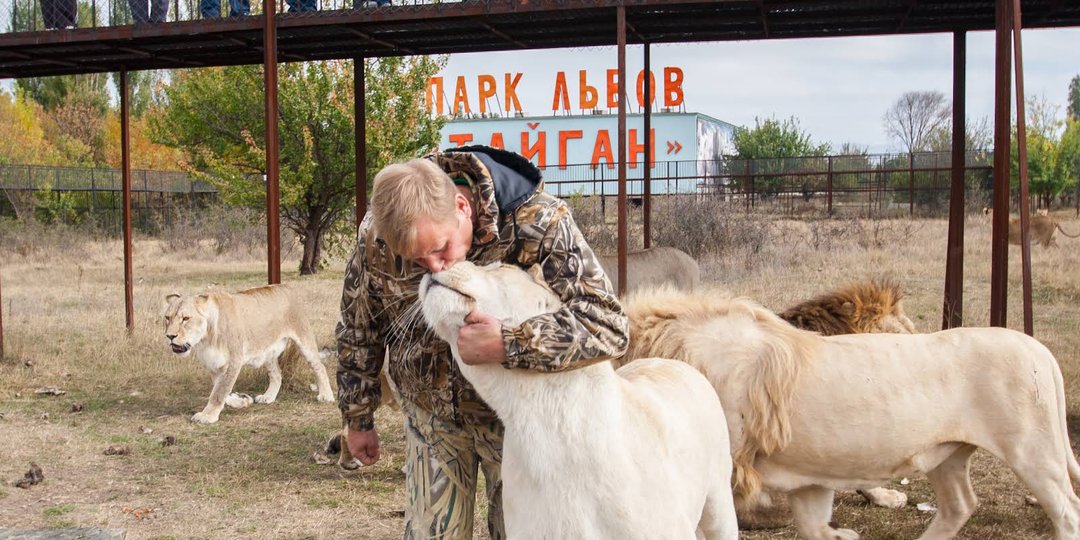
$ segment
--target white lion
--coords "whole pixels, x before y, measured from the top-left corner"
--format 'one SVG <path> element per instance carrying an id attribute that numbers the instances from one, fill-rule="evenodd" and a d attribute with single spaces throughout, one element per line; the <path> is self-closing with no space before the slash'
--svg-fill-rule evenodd
<path id="1" fill-rule="evenodd" d="M 847 540 L 860 538 L 854 531 L 830 527 L 834 489 L 875 487 L 894 477 L 926 473 L 937 496 L 939 510 L 921 540 L 952 539 L 975 510 L 976 500 L 968 474 L 969 458 L 978 447 L 1004 460 L 1034 494 L 1052 521 L 1057 540 L 1076 540 L 1080 534 L 1080 503 L 1069 480 L 1080 481 L 1080 468 L 1072 452 L 1066 426 L 1063 380 L 1055 358 L 1042 344 L 1024 334 L 1001 328 L 961 328 L 929 334 L 863 334 L 826 337 L 792 327 L 768 310 L 748 300 L 725 298 L 714 292 L 642 291 L 625 304 L 631 324 L 631 345 L 626 358 L 661 356 L 681 359 L 700 370 L 714 385 L 726 412 L 734 459 L 734 490 L 740 505 L 756 503 L 761 487 L 786 492 L 800 537 L 810 540 Z"/>
<path id="2" fill-rule="evenodd" d="M 683 290 L 690 290 L 696 287 L 700 281 L 700 269 L 696 260 L 688 254 L 676 248 L 662 246 L 627 253 L 627 293 L 646 288 L 653 288 L 665 285 L 670 285 Z M 616 289 L 618 289 L 618 255 L 600 255 L 599 259 L 602 267 Z"/>
<path id="3" fill-rule="evenodd" d="M 272 285 L 234 293 L 217 292 L 195 296 L 167 295 L 164 319 L 165 336 L 173 352 L 185 356 L 193 354 L 201 360 L 212 374 L 213 388 L 205 409 L 191 417 L 192 422 L 207 424 L 216 422 L 224 405 L 240 409 L 252 405 L 251 397 L 231 392 L 242 367 L 248 365 L 257 368 L 265 365 L 269 372 L 269 385 L 265 392 L 254 399 L 257 404 L 275 402 L 282 380 L 278 359 L 290 339 L 316 374 L 319 402 L 334 402 L 333 393 L 316 345 L 315 336 L 305 315 L 302 302 L 287 285 Z"/>
<path id="4" fill-rule="evenodd" d="M 504 518 L 508 539 L 693 539 L 697 530 L 707 539 L 737 539 L 738 532 L 730 484 L 732 467 L 724 415 L 715 393 L 704 376 L 680 362 L 660 359 L 642 360 L 615 372 L 609 360 L 562 372 L 540 373 L 494 365 L 468 366 L 461 361 L 455 344 L 465 318 L 474 308 L 490 314 L 508 325 L 516 325 L 533 316 L 556 312 L 562 303 L 541 281 L 516 267 L 497 263 L 482 268 L 462 261 L 442 272 L 424 277 L 419 290 L 425 321 L 451 348 L 458 367 L 505 424 L 502 463 Z"/>

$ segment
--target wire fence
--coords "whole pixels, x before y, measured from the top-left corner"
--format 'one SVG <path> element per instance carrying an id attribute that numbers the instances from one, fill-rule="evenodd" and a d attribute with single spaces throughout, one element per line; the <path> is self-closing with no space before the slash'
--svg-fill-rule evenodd
<path id="1" fill-rule="evenodd" d="M 259 0 L 0 0 L 0 33 L 30 32 L 69 28 L 103 28 L 136 24 L 147 24 L 263 15 L 263 2 Z M 273 0 L 275 12 L 293 17 L 301 17 L 315 13 L 330 11 L 346 14 L 369 12 L 376 10 L 407 10 L 420 6 L 434 4 L 458 3 L 462 0 Z"/>
<path id="2" fill-rule="evenodd" d="M 12 215 L 21 219 L 30 216 L 67 219 L 91 220 L 106 231 L 118 234 L 122 226 L 122 172 L 118 169 L 38 166 L 30 165 L 0 165 L 0 189 L 7 197 L 0 197 L 0 215 Z M 182 172 L 142 170 L 131 170 L 132 225 L 141 230 L 152 230 L 170 227 L 175 217 L 187 211 L 194 211 L 215 203 L 219 200 L 218 192 L 213 186 Z"/>

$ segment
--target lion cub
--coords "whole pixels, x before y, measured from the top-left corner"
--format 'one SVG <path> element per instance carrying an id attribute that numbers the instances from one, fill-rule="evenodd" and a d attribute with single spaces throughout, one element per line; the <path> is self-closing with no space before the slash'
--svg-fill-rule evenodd
<path id="1" fill-rule="evenodd" d="M 278 359 L 291 339 L 316 374 L 319 402 L 333 402 L 334 398 L 326 371 L 320 360 L 315 338 L 300 300 L 292 289 L 283 285 L 271 285 L 233 293 L 217 292 L 195 296 L 167 295 L 164 320 L 165 336 L 174 353 L 186 356 L 192 353 L 203 362 L 212 375 L 213 387 L 208 403 L 203 410 L 192 417 L 191 421 L 203 424 L 216 423 L 224 406 L 243 408 L 252 404 L 251 397 L 231 392 L 242 366 L 267 367 L 269 371 L 269 384 L 264 394 L 255 397 L 255 403 L 272 403 L 276 399 L 282 380 Z"/>

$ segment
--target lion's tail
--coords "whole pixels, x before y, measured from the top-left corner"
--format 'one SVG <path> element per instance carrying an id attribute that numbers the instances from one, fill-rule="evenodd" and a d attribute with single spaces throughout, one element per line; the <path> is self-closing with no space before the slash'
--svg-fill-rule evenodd
<path id="1" fill-rule="evenodd" d="M 1053 371 L 1057 397 L 1057 408 L 1069 476 L 1074 485 L 1080 485 L 1080 465 L 1072 449 L 1067 423 L 1067 418 L 1063 377 L 1056 360 L 1052 359 L 1053 363 Z"/>
<path id="2" fill-rule="evenodd" d="M 1080 237 L 1080 233 L 1076 234 L 1077 235 L 1072 235 L 1068 233 L 1063 229 L 1059 223 L 1055 223 L 1056 228 L 1065 236 L 1071 238 L 1075 238 Z"/>

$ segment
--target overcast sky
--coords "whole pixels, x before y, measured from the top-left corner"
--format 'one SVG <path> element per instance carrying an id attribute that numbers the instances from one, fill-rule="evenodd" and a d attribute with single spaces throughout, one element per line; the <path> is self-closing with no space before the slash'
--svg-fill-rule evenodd
<path id="1" fill-rule="evenodd" d="M 659 79 L 665 65 L 683 68 L 686 111 L 703 113 L 737 125 L 753 125 L 755 117 L 797 117 L 816 140 L 833 142 L 834 146 L 851 141 L 880 152 L 900 147 L 884 134 L 882 118 L 889 106 L 905 91 L 939 90 L 951 99 L 952 73 L 952 34 L 657 45 L 652 47 L 652 69 Z M 616 68 L 616 51 L 614 47 L 453 55 L 444 71 L 446 97 L 452 101 L 456 76 L 466 76 L 474 113 L 476 109 L 476 74 L 492 74 L 498 82 L 498 94 L 503 97 L 503 73 L 523 73 L 516 90 L 524 110 L 531 115 L 550 115 L 557 71 L 565 71 L 572 101 L 576 106 L 578 70 L 588 70 L 589 83 L 602 89 L 605 69 Z M 1080 72 L 1080 29 L 1023 31 L 1023 45 L 1026 94 L 1043 94 L 1051 103 L 1060 104 L 1062 117 L 1069 80 Z M 969 119 L 992 118 L 994 67 L 993 33 L 989 32 L 968 33 L 967 58 L 967 99 Z M 630 46 L 627 52 L 627 70 L 635 76 L 643 66 L 641 46 Z"/>

